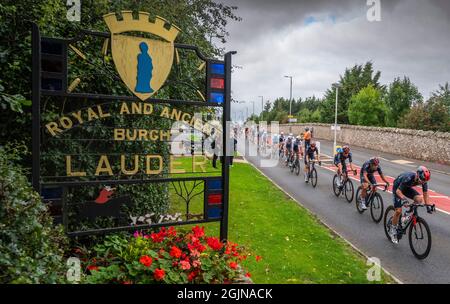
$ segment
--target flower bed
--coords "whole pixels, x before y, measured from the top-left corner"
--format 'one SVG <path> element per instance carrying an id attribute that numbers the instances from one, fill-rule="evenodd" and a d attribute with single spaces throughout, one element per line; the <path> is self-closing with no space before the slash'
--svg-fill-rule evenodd
<path id="1" fill-rule="evenodd" d="M 248 282 L 251 275 L 245 269 L 245 262 L 251 254 L 243 247 L 231 242 L 223 243 L 218 238 L 205 236 L 203 227 L 196 226 L 189 232 L 178 232 L 174 227 L 162 228 L 157 232 L 146 234 L 137 231 L 133 237 L 125 237 L 117 235 L 107 237 L 103 244 L 97 245 L 94 249 L 94 256 L 88 257 L 86 252 L 82 258 L 86 272 L 85 283 L 110 284 L 108 283 L 139 284 L 166 283 L 170 284 L 187 283 L 214 283 L 219 284 L 237 282 Z"/>

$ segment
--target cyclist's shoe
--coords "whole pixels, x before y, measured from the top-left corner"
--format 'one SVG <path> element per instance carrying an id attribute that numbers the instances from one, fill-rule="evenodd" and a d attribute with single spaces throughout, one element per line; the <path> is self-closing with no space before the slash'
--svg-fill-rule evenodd
<path id="1" fill-rule="evenodd" d="M 307 174 L 305 174 L 305 183 L 308 183 L 309 181 L 309 179 Z"/>
<path id="2" fill-rule="evenodd" d="M 397 244 L 398 244 L 398 240 L 397 236 L 398 232 L 397 233 L 397 228 L 393 226 L 391 226 L 389 233 L 389 235 L 391 239 L 392 243 Z"/>
<path id="3" fill-rule="evenodd" d="M 435 210 L 435 205 L 426 205 L 427 212 L 430 214 L 432 214 Z"/>
<path id="4" fill-rule="evenodd" d="M 362 201 L 361 199 L 360 204 L 360 208 L 363 210 L 367 210 L 367 207 L 365 201 Z"/>

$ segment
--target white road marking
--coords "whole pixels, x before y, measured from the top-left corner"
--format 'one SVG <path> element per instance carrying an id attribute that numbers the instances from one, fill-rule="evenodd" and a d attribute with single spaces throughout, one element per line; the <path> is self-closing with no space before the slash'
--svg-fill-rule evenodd
<path id="1" fill-rule="evenodd" d="M 413 164 L 414 162 L 409 161 L 405 160 L 393 160 L 390 162 L 403 165 Z"/>

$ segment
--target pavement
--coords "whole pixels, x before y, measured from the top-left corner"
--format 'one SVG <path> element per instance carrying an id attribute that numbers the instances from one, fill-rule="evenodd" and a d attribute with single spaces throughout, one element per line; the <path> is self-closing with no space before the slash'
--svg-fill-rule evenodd
<path id="1" fill-rule="evenodd" d="M 245 158 L 281 187 L 286 192 L 306 208 L 316 215 L 323 222 L 338 233 L 367 256 L 379 258 L 382 267 L 404 283 L 450 283 L 450 167 L 445 165 L 423 162 L 377 151 L 355 147 L 352 147 L 353 162 L 356 168 L 360 167 L 365 161 L 374 156 L 380 157 L 382 169 L 388 179 L 392 180 L 401 173 L 408 171 L 413 171 L 420 165 L 426 165 L 431 170 L 432 179 L 429 185 L 431 201 L 436 204 L 439 211 L 431 215 L 427 214 L 423 208 L 419 209 L 419 213 L 429 224 L 432 235 L 432 248 L 428 257 L 424 260 L 419 260 L 415 258 L 410 249 L 407 237 L 403 237 L 398 245 L 394 245 L 386 238 L 382 222 L 375 224 L 370 217 L 370 211 L 361 215 L 357 212 L 354 201 L 350 204 L 343 197 L 337 198 L 334 194 L 332 188 L 332 180 L 335 173 L 331 163 L 331 157 L 333 153 L 333 143 L 325 140 L 319 140 L 322 163 L 322 167 L 316 166 L 318 173 L 318 183 L 316 189 L 304 182 L 303 172 L 298 176 L 292 174 L 285 166 L 261 157 L 250 150 L 256 151 L 256 146 L 251 143 L 247 146 L 247 154 L 243 138 L 238 142 L 238 149 Z M 392 193 L 379 191 L 384 201 L 385 208 L 392 204 Z M 355 189 L 359 186 L 359 174 L 352 177 Z"/>

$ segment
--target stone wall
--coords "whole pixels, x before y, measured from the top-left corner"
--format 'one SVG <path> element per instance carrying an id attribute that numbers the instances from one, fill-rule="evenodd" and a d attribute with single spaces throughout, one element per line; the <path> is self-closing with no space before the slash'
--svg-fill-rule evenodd
<path id="1" fill-rule="evenodd" d="M 390 128 L 369 127 L 346 125 L 340 125 L 341 130 L 337 132 L 337 142 L 373 149 L 410 158 L 450 165 L 450 133 Z M 291 132 L 296 135 L 304 132 L 305 126 L 314 127 L 314 138 L 334 141 L 334 132 L 329 124 L 311 123 L 313 124 L 300 124 L 280 125 L 280 131 L 287 133 Z"/>

